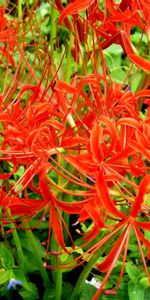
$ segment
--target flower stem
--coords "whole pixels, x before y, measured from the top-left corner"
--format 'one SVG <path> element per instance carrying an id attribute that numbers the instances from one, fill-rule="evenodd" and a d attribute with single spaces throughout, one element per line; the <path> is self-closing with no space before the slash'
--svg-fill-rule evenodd
<path id="1" fill-rule="evenodd" d="M 56 279 L 55 294 L 55 299 L 60 300 L 61 300 L 62 294 L 62 271 L 61 270 L 57 270 Z"/>
<path id="2" fill-rule="evenodd" d="M 98 251 L 94 253 L 94 254 L 87 264 L 84 268 L 79 277 L 74 288 L 72 295 L 70 299 L 71 300 L 75 300 L 79 299 L 76 297 L 80 294 L 83 284 L 84 286 L 84 283 L 91 271 L 94 266 L 99 258 L 106 249 L 104 246 L 103 249 L 98 249 Z"/>
<path id="3" fill-rule="evenodd" d="M 18 0 L 18 17 L 21 18 L 22 18 L 22 12 L 23 14 L 22 9 L 22 0 Z"/>
<path id="4" fill-rule="evenodd" d="M 52 5 L 51 10 L 51 17 L 50 32 L 50 42 L 51 50 L 53 53 L 54 49 L 54 45 L 56 42 L 56 23 L 57 11 Z"/>
<path id="5" fill-rule="evenodd" d="M 14 224 L 11 224 L 11 228 L 13 229 L 12 233 L 16 247 L 18 254 L 19 262 L 20 266 L 23 270 L 24 272 L 26 271 L 25 264 L 25 259 L 22 248 L 18 234 L 17 230 L 16 229 Z"/>
<path id="6" fill-rule="evenodd" d="M 58 258 L 56 259 L 57 258 L 52 255 L 51 256 L 51 262 L 52 266 L 54 266 L 54 270 L 52 270 L 52 275 L 53 281 L 55 285 L 55 299 L 60 300 L 61 300 L 62 292 L 62 271 L 60 270 L 55 269 L 58 265 Z M 51 246 L 51 251 L 55 251 L 54 250 L 57 252 L 61 251 L 61 249 L 58 245 L 55 239 L 54 233 L 52 233 L 51 239 L 51 243 L 50 248 Z"/>
<path id="7" fill-rule="evenodd" d="M 42 260 L 40 255 L 39 254 L 39 250 L 37 246 L 36 241 L 34 237 L 34 235 L 31 230 L 27 230 L 29 231 L 26 231 L 27 237 L 33 248 L 35 255 L 34 257 L 37 264 L 39 268 L 39 271 L 43 280 L 45 287 L 45 288 L 50 286 L 50 283 L 48 275 L 45 269 L 44 269 Z"/>
<path id="8" fill-rule="evenodd" d="M 68 43 L 67 56 L 67 67 L 66 72 L 64 76 L 64 80 L 67 82 L 69 82 L 71 74 L 71 68 L 72 56 L 71 51 L 73 44 L 74 41 L 74 37 L 71 31 L 70 34 L 70 38 Z"/>
<path id="9" fill-rule="evenodd" d="M 19 261 L 20 266 L 24 272 L 26 271 L 25 268 L 25 259 L 24 255 L 20 241 L 17 230 L 14 223 L 11 223 L 10 226 L 12 230 L 12 234 L 16 247 L 18 255 Z M 8 215 L 11 219 L 11 212 L 9 208 L 8 211 Z"/>

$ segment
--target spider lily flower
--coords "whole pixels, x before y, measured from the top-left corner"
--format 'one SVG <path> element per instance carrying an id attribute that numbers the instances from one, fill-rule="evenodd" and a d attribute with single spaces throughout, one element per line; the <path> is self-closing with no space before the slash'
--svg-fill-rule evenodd
<path id="1" fill-rule="evenodd" d="M 138 53 L 131 41 L 130 33 L 133 26 L 139 26 L 144 33 L 145 31 L 148 37 L 148 32 L 145 26 L 145 21 L 141 15 L 141 9 L 138 4 L 134 1 L 123 1 L 119 4 L 117 4 L 113 1 L 105 1 L 105 12 L 102 11 L 98 8 L 92 11 L 88 10 L 88 14 L 87 18 L 91 26 L 97 35 L 101 37 L 101 45 L 102 49 L 104 49 L 115 43 L 120 45 L 126 54 L 132 54 L 134 55 Z"/>
<path id="2" fill-rule="evenodd" d="M 136 220 L 137 216 L 141 213 L 142 209 L 142 203 L 144 200 L 144 196 L 150 184 L 150 176 L 148 175 L 143 179 L 138 187 L 138 192 L 131 209 L 131 215 L 128 216 L 114 225 L 112 231 L 106 234 L 107 235 L 89 249 L 88 248 L 87 254 L 89 251 L 90 255 L 91 255 L 106 243 L 107 243 L 110 238 L 118 233 L 119 235 L 113 245 L 110 252 L 109 252 L 101 263 L 96 265 L 99 271 L 106 273 L 106 274 L 93 298 L 95 300 L 97 300 L 100 294 L 102 293 L 106 283 L 118 259 L 122 256 L 123 262 L 119 279 L 117 286 L 119 286 L 124 272 L 125 263 L 127 255 L 127 250 L 128 248 L 131 231 L 133 231 L 135 235 L 141 256 L 145 271 L 149 280 L 150 280 L 150 275 L 146 263 L 142 247 L 142 243 L 147 249 L 149 254 L 150 245 L 149 241 L 144 237 L 143 230 L 150 230 L 149 222 L 139 222 Z"/>
<path id="3" fill-rule="evenodd" d="M 58 200 L 52 193 L 46 181 L 43 177 L 43 174 L 40 178 L 40 184 L 39 182 L 40 192 L 41 194 L 47 203 L 47 205 L 50 209 L 49 230 L 53 230 L 57 242 L 66 252 L 66 249 L 63 236 L 62 227 L 63 222 L 64 222 L 60 212 L 60 209 L 65 212 L 69 214 L 79 214 L 79 217 L 78 222 L 84 221 L 89 218 L 93 219 L 94 225 L 92 231 L 87 233 L 88 234 L 85 238 L 89 242 L 93 239 L 94 239 L 96 235 L 101 228 L 105 227 L 105 225 L 102 219 L 101 214 L 101 213 L 95 199 L 95 208 L 93 208 L 91 204 L 91 200 L 88 196 L 86 200 L 76 202 L 68 203 L 67 202 Z M 98 228 L 98 232 L 97 229 L 95 232 L 96 227 Z M 67 230 L 66 225 L 65 228 Z M 71 237 L 69 233 L 70 239 Z M 80 192 L 79 195 L 81 194 Z"/>
<path id="4" fill-rule="evenodd" d="M 69 4 L 61 13 L 59 20 L 59 24 L 61 25 L 63 21 L 67 16 L 71 14 L 71 15 L 82 11 L 85 10 L 94 3 L 95 0 L 83 0 L 82 2 L 79 0 L 75 0 L 75 2 Z"/>
<path id="5" fill-rule="evenodd" d="M 30 65 L 18 41 L 17 45 L 21 59 L 16 73 L 12 75 L 12 87 L 4 87 L 0 99 L 0 121 L 3 126 L 3 134 L 0 149 L 0 162 L 8 161 L 10 171 L 0 175 L 0 179 L 9 181 L 10 177 L 19 169 L 20 165 L 24 167 L 24 172 L 13 186 L 0 191 L 0 204 L 4 212 L 4 224 L 16 221 L 16 227 L 26 229 L 28 221 L 40 214 L 40 218 L 35 226 L 42 222 L 43 218 L 48 216 L 48 250 L 52 231 L 59 246 L 69 254 L 64 236 L 64 230 L 66 230 L 72 244 L 74 243 L 64 219 L 63 213 L 77 216 L 76 224 L 90 220 L 92 226 L 84 233 L 80 232 L 83 242 L 81 246 L 86 247 L 85 253 L 78 256 L 74 261 L 80 260 L 77 266 L 85 261 L 86 254 L 90 257 L 103 246 L 110 243 L 110 248 L 103 261 L 96 266 L 100 272 L 106 273 L 94 298 L 95 300 L 102 291 L 118 259 L 123 260 L 118 287 L 123 275 L 131 231 L 135 235 L 147 276 L 150 277 L 142 247 L 142 243 L 148 251 L 148 258 L 150 254 L 150 244 L 144 235 L 143 231 L 150 230 L 148 221 L 149 215 L 149 200 L 148 192 L 150 179 L 149 170 L 150 151 L 149 142 L 150 122 L 139 117 L 138 103 L 141 97 L 145 103 L 145 97 L 150 97 L 150 92 L 143 89 L 133 95 L 131 90 L 124 91 L 124 85 L 114 83 L 109 74 L 102 50 L 114 43 L 118 43 L 131 60 L 137 65 L 147 71 L 149 67 L 145 59 L 138 58 L 130 39 L 130 31 L 135 24 L 144 30 L 143 20 L 146 15 L 142 4 L 142 14 L 139 13 L 140 8 L 135 1 L 122 1 L 118 4 L 114 1 L 109 0 L 105 1 L 106 6 L 104 12 L 99 9 L 96 1 L 82 1 L 76 0 L 63 9 L 62 1 L 56 0 L 56 4 L 60 13 L 59 24 L 66 23 L 68 15 L 75 15 L 74 19 L 75 27 L 78 32 L 77 43 L 80 51 L 80 42 L 85 43 L 84 37 L 81 32 L 86 24 L 94 30 L 98 45 L 92 45 L 89 55 L 89 62 L 92 63 L 93 74 L 82 76 L 73 76 L 69 84 L 59 78 L 59 70 L 63 61 L 53 75 L 55 67 L 52 61 L 47 63 L 47 70 L 42 73 L 40 80 L 36 76 L 37 67 Z M 14 49 L 14 45 L 3 39 L 1 43 L 6 44 L 7 55 Z M 98 51 L 102 62 L 102 74 L 99 74 L 96 62 Z M 60 194 L 74 197 L 72 203 L 60 198 Z M 86 9 L 87 20 L 80 19 L 79 13 Z M 39 199 L 31 199 L 30 190 L 36 193 Z M 43 65 L 40 56 L 40 67 L 45 69 L 46 58 Z M 25 75 L 20 74 L 23 67 L 28 71 Z M 87 182 L 88 177 L 92 178 L 93 186 Z M 73 267 L 70 262 L 63 267 Z M 49 74 L 54 79 L 49 82 Z M 53 181 L 53 171 L 56 175 Z M 45 77 L 47 82 L 44 87 Z M 4 32 L 7 27 L 3 26 Z M 104 233 L 103 238 L 100 233 Z"/>
<path id="6" fill-rule="evenodd" d="M 142 205 L 144 201 L 144 196 L 148 187 L 150 186 L 150 177 L 148 174 L 141 182 L 138 189 L 138 193 L 136 197 L 132 206 L 129 218 L 123 221 L 126 225 L 123 232 L 113 245 L 112 249 L 108 255 L 106 257 L 103 262 L 98 265 L 97 264 L 98 269 L 102 272 L 107 272 L 105 277 L 103 281 L 102 280 L 101 285 L 97 293 L 95 294 L 94 299 L 96 300 L 101 292 L 112 270 L 115 265 L 116 262 L 120 256 L 124 248 L 125 250 L 126 248 L 123 260 L 123 265 L 120 276 L 122 277 L 123 273 L 124 263 L 125 265 L 125 259 L 127 255 L 127 248 L 128 246 L 131 229 L 133 229 L 137 240 L 142 259 L 145 269 L 147 275 L 150 281 L 150 276 L 146 265 L 144 256 L 143 251 L 141 247 L 140 241 L 144 242 L 143 243 L 148 249 L 149 251 L 150 244 L 147 239 L 144 238 L 144 236 L 140 230 L 139 225 L 141 229 L 145 229 L 149 230 L 149 226 L 148 223 L 142 222 L 137 222 L 136 219 L 138 215 L 141 211 Z M 121 277 L 120 279 L 119 283 L 121 281 Z"/>
<path id="7" fill-rule="evenodd" d="M 7 215 L 7 211 L 10 209 L 12 217 L 13 216 L 21 216 L 26 215 L 26 217 L 31 216 L 32 216 L 40 211 L 45 207 L 46 203 L 46 201 L 44 200 L 34 200 L 27 197 L 23 198 L 20 198 L 15 195 L 15 192 L 12 196 L 9 191 L 9 195 L 8 193 L 2 189 L 0 191 L 0 205 L 3 209 L 5 213 L 6 217 Z M 7 217 L 6 220 L 7 223 L 12 221 L 13 220 L 9 220 L 9 216 L 7 220 Z M 5 223 L 5 218 L 4 221 Z"/>
<path id="8" fill-rule="evenodd" d="M 17 31 L 15 27 L 17 25 L 14 25 L 12 21 L 8 21 L 8 20 L 4 15 L 4 8 L 0 8 L 0 42 L 5 45 L 0 47 L 0 52 L 7 60 L 11 65 L 13 67 L 15 67 L 15 62 L 11 53 L 13 51 L 16 44 L 17 38 Z M 3 61 L 1 58 L 0 61 Z"/>

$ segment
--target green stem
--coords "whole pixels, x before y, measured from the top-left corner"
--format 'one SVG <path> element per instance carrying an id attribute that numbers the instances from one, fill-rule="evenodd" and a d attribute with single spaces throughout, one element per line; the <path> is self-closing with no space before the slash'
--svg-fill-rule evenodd
<path id="1" fill-rule="evenodd" d="M 74 37 L 72 33 L 70 33 L 70 38 L 68 43 L 67 56 L 67 65 L 66 72 L 64 76 L 64 80 L 67 82 L 71 81 L 70 80 L 71 72 L 71 68 L 72 56 L 71 51 L 74 41 Z"/>
<path id="2" fill-rule="evenodd" d="M 66 229 L 67 227 L 69 230 L 70 219 L 70 215 L 64 212 L 63 215 L 64 222 L 66 227 L 64 231 L 64 239 L 66 244 L 68 244 L 69 238 L 68 233 Z M 71 202 L 72 200 L 70 196 L 71 195 L 64 194 L 63 192 L 61 200 L 67 202 Z M 67 183 L 66 188 L 69 188 L 69 184 L 68 185 Z"/>
<path id="3" fill-rule="evenodd" d="M 54 256 L 52 254 L 51 256 L 51 262 L 52 266 L 54 266 L 54 270 L 52 270 L 52 273 L 53 281 L 55 285 L 55 299 L 60 300 L 61 300 L 62 292 L 62 271 L 60 270 L 56 270 L 55 267 L 59 266 L 58 265 L 58 262 Z M 51 251 L 55 251 L 54 250 L 59 252 L 61 249 L 58 245 L 55 239 L 54 233 L 52 233 L 51 240 L 51 246 L 50 244 Z"/>
<path id="4" fill-rule="evenodd" d="M 24 272 L 26 271 L 25 264 L 25 259 L 22 248 L 18 234 L 17 230 L 16 229 L 14 224 L 11 224 L 11 228 L 13 229 L 12 233 L 16 247 L 18 254 L 19 262 L 20 266 L 23 270 Z"/>
<path id="5" fill-rule="evenodd" d="M 106 249 L 104 246 L 103 249 L 97 249 L 99 250 L 95 253 L 94 254 L 87 264 L 84 268 L 79 277 L 74 288 L 72 295 L 70 299 L 71 300 L 75 300 L 79 299 L 76 297 L 80 294 L 83 284 L 84 286 L 84 283 L 91 271 L 94 266 L 99 258 Z"/>
<path id="6" fill-rule="evenodd" d="M 55 299 L 60 300 L 61 300 L 62 292 L 62 271 L 61 270 L 57 270 L 56 278 L 55 293 Z"/>
<path id="7" fill-rule="evenodd" d="M 56 27 L 57 29 L 56 24 L 57 11 L 52 5 L 51 10 L 51 17 L 50 32 L 50 42 L 51 50 L 53 53 L 54 49 L 54 45 L 56 42 Z"/>
<path id="8" fill-rule="evenodd" d="M 32 245 L 35 255 L 34 257 L 37 264 L 39 268 L 40 273 L 44 283 L 45 287 L 45 288 L 50 286 L 50 283 L 48 275 L 45 269 L 44 269 L 42 260 L 40 255 L 39 254 L 39 250 L 37 246 L 36 241 L 34 237 L 34 235 L 31 230 L 27 230 L 29 231 L 26 231 L 27 237 L 30 244 Z"/>
<path id="9" fill-rule="evenodd" d="M 23 11 L 22 10 L 22 0 L 18 0 L 18 17 L 21 18 L 22 18 Z"/>
<path id="10" fill-rule="evenodd" d="M 18 255 L 19 261 L 20 266 L 23 270 L 25 273 L 25 259 L 24 255 L 20 241 L 17 230 L 14 223 L 11 223 L 10 226 L 12 230 L 12 234 L 16 247 Z M 8 215 L 11 219 L 11 212 L 12 211 L 8 210 Z"/>

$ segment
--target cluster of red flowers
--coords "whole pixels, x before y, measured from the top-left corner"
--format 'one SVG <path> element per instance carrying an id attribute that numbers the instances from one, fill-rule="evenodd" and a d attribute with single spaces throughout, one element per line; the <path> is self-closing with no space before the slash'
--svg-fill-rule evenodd
<path id="1" fill-rule="evenodd" d="M 0 40 L 1 66 L 4 78 L 1 89 L 0 100 L 0 116 L 1 136 L 0 153 L 1 171 L 0 178 L 3 182 L 0 188 L 0 205 L 3 209 L 2 221 L 4 225 L 17 219 L 16 226 L 24 228 L 28 221 L 41 212 L 43 216 L 49 212 L 49 238 L 52 230 L 58 244 L 63 250 L 67 251 L 63 235 L 63 226 L 67 231 L 72 240 L 63 218 L 62 212 L 79 216 L 76 222 L 81 223 L 91 220 L 93 224 L 92 228 L 83 235 L 83 246 L 92 242 L 105 227 L 107 234 L 86 251 L 91 256 L 115 235 L 116 241 L 109 253 L 97 267 L 102 272 L 106 272 L 104 279 L 93 299 L 97 299 L 104 287 L 118 259 L 122 256 L 123 263 L 119 283 L 123 274 L 131 231 L 134 232 L 147 276 L 150 279 L 142 244 L 147 248 L 149 258 L 150 243 L 144 236 L 143 231 L 150 231 L 149 213 L 150 157 L 150 113 L 149 109 L 150 99 L 149 81 L 150 63 L 147 58 L 139 56 L 138 51 L 131 42 L 131 31 L 136 25 L 146 35 L 148 48 L 150 41 L 150 20 L 149 1 L 141 0 L 123 0 L 118 4 L 112 0 L 105 0 L 103 9 L 99 6 L 99 1 L 80 0 L 70 1 L 65 9 L 61 1 L 55 0 L 55 8 L 60 12 L 59 25 L 68 27 L 74 37 L 74 44 L 71 50 L 77 65 L 82 58 L 81 45 L 87 45 L 88 59 L 94 71 L 89 75 L 83 59 L 83 75 L 72 75 L 69 83 L 59 76 L 60 63 L 59 69 L 54 71 L 54 66 L 50 52 L 46 58 L 44 51 L 49 51 L 44 40 L 44 50 L 38 49 L 38 44 L 35 45 L 38 64 L 35 57 L 33 63 L 29 62 L 25 52 L 27 46 L 22 36 L 20 23 L 15 24 L 7 18 L 7 10 L 0 9 Z M 104 50 L 114 43 L 119 45 L 132 63 L 141 68 L 146 79 L 141 87 L 134 95 L 129 86 L 113 82 L 104 57 Z M 22 167 L 23 173 L 14 185 L 12 178 Z M 40 80 L 36 73 L 39 63 L 43 69 Z M 72 195 L 73 202 L 64 201 L 64 195 Z M 148 107 L 143 115 L 139 112 L 143 103 Z M 39 195 L 37 200 L 31 198 L 29 190 Z M 88 44 L 88 33 L 92 38 L 92 46 Z M 82 11 L 86 11 L 86 17 L 79 15 Z M 97 64 L 100 60 L 101 73 Z"/>

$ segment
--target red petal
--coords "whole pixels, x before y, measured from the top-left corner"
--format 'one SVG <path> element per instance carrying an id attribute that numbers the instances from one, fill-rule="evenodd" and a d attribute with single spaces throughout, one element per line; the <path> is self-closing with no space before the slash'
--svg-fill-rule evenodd
<path id="1" fill-rule="evenodd" d="M 55 238 L 58 244 L 66 251 L 66 249 L 63 236 L 62 225 L 59 219 L 56 211 L 53 205 L 52 204 L 50 213 L 51 215 L 51 223 L 54 233 Z"/>
<path id="2" fill-rule="evenodd" d="M 95 203 L 93 207 L 93 204 L 89 203 L 90 204 L 85 205 L 85 209 L 86 209 L 88 214 L 97 226 L 98 227 L 100 228 L 98 229 L 105 227 L 105 225 L 102 219 L 101 220 L 102 212 L 100 210 L 99 206 Z"/>
<path id="3" fill-rule="evenodd" d="M 76 1 L 68 5 L 62 12 L 59 19 L 59 24 L 61 25 L 63 21 L 68 15 L 77 13 L 81 11 L 85 10 L 90 6 L 92 5 L 95 0 L 76 0 Z"/>
<path id="4" fill-rule="evenodd" d="M 150 175 L 147 175 L 141 182 L 139 187 L 139 191 L 134 203 L 132 207 L 130 215 L 135 218 L 136 218 L 139 213 L 140 213 L 142 205 L 144 201 L 144 195 L 148 186 L 150 185 Z"/>
<path id="5" fill-rule="evenodd" d="M 150 231 L 150 222 L 136 222 L 136 224 L 142 228 L 142 229 Z"/>
<path id="6" fill-rule="evenodd" d="M 100 171 L 96 173 L 96 177 L 95 175 L 96 181 L 97 191 L 101 201 L 103 205 L 106 210 L 106 212 L 108 212 L 117 217 L 121 218 L 125 218 L 125 215 L 115 207 L 115 205 L 108 192 L 108 190 L 107 186 L 103 172 L 103 171 L 100 170 Z"/>
<path id="7" fill-rule="evenodd" d="M 65 159 L 66 161 L 71 164 L 71 165 L 82 173 L 84 173 L 88 175 L 94 174 L 93 173 L 96 171 L 98 167 L 94 165 L 94 162 L 93 164 L 91 159 L 91 164 L 86 162 L 82 162 L 82 155 L 80 155 L 80 159 L 77 158 L 70 154 L 65 157 Z"/>
<path id="8" fill-rule="evenodd" d="M 140 68 L 144 70 L 149 73 L 150 71 L 150 62 L 147 60 L 141 57 L 134 54 L 128 54 L 128 58 L 135 64 Z"/>
<path id="9" fill-rule="evenodd" d="M 122 233 L 122 234 L 115 243 L 111 250 L 107 256 L 102 263 L 98 264 L 97 267 L 98 268 L 100 272 L 105 272 L 109 270 L 110 265 L 111 265 L 113 260 L 115 256 L 118 251 L 118 249 L 121 244 L 121 243 L 125 236 L 126 232 L 126 231 Z M 123 249 L 124 245 L 122 245 L 122 248 L 118 256 L 118 258 L 120 254 Z"/>
<path id="10" fill-rule="evenodd" d="M 104 157 L 103 152 L 101 145 L 102 136 L 103 132 L 103 128 L 98 124 L 96 123 L 93 128 L 91 132 L 90 139 L 90 145 L 91 151 L 93 155 L 93 159 L 97 162 L 101 162 L 102 161 Z"/>

